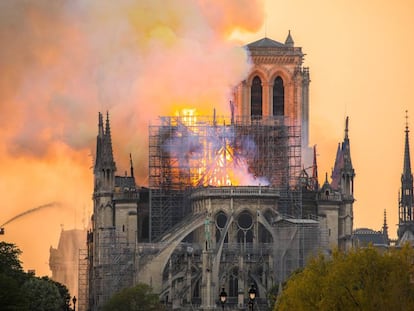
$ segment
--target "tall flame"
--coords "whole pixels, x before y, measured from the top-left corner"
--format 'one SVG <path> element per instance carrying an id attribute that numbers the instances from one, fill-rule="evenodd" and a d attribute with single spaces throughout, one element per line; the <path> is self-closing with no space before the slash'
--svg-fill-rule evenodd
<path id="1" fill-rule="evenodd" d="M 221 126 L 216 125 L 214 119 L 212 124 L 208 124 L 204 121 L 199 120 L 197 116 L 196 109 L 183 109 L 178 114 L 177 130 L 175 133 L 175 138 L 168 141 L 168 150 L 173 158 L 177 158 L 177 170 L 189 170 L 190 182 L 192 186 L 216 186 L 263 185 L 269 184 L 265 178 L 258 178 L 252 175 L 249 171 L 248 160 L 239 152 L 235 146 L 235 135 L 233 126 L 224 124 Z"/>
<path id="2" fill-rule="evenodd" d="M 185 108 L 175 114 L 180 117 L 184 125 L 187 126 L 191 126 L 196 124 L 197 122 L 196 109 L 194 108 L 191 109 Z"/>
<path id="3" fill-rule="evenodd" d="M 200 185 L 206 186 L 210 185 L 215 186 L 224 186 L 237 185 L 238 183 L 233 172 L 235 162 L 234 161 L 234 151 L 231 145 L 225 139 L 222 146 L 216 151 L 214 156 L 210 162 L 206 161 L 206 159 L 203 159 L 204 164 L 200 169 L 201 173 L 201 177 L 198 183 Z"/>
<path id="4" fill-rule="evenodd" d="M 229 87 L 239 82 L 249 69 L 246 52 L 239 43 L 229 40 L 229 35 L 235 30 L 256 32 L 262 24 L 264 8 L 263 1 L 222 1 L 187 0 L 173 1 L 155 0 L 81 1 L 16 0 L 0 2 L 0 40 L 2 44 L 0 51 L 0 120 L 2 124 L 0 154 L 0 166 L 3 181 L 0 185 L 4 205 L 9 207 L 3 210 L 0 221 L 5 221 L 33 207 L 52 202 L 61 202 L 62 207 L 70 207 L 69 211 L 42 210 L 42 218 L 32 214 L 8 225 L 6 239 L 18 245 L 23 251 L 22 258 L 25 268 L 35 269 L 41 275 L 50 273 L 48 267 L 49 247 L 56 244 L 63 224 L 67 229 L 82 226 L 82 218 L 89 219 L 92 203 L 90 196 L 93 190 L 90 167 L 95 153 L 96 119 L 97 112 L 110 110 L 115 160 L 122 173 L 129 165 L 129 153 L 137 164 L 135 175 L 138 185 L 146 185 L 148 176 L 148 120 L 153 120 L 158 116 L 173 114 L 171 102 L 187 102 L 206 112 L 208 103 L 222 104 L 222 111 L 228 101 Z M 45 239 L 31 239 L 28 233 L 40 230 Z"/>

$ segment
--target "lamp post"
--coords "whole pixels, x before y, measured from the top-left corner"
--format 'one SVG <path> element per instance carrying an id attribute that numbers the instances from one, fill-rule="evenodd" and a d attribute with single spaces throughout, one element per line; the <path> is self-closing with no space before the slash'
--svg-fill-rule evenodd
<path id="1" fill-rule="evenodd" d="M 222 306 L 222 310 L 224 310 L 224 306 L 226 302 L 227 298 L 227 292 L 226 294 L 225 290 L 223 286 L 222 290 L 219 295 L 221 304 Z"/>
<path id="2" fill-rule="evenodd" d="M 73 306 L 74 306 L 73 311 L 76 311 L 76 302 L 77 300 L 75 296 L 72 298 Z"/>
<path id="3" fill-rule="evenodd" d="M 249 310 L 253 311 L 254 309 L 254 304 L 256 296 L 256 290 L 254 284 L 252 284 L 250 289 L 249 290 L 248 295 L 249 293 L 249 300 L 248 304 L 249 306 Z"/>

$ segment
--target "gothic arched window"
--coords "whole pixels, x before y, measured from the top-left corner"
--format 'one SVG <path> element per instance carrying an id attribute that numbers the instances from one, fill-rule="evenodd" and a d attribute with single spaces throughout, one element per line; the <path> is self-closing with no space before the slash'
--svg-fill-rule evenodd
<path id="1" fill-rule="evenodd" d="M 273 90 L 273 115 L 276 116 L 283 116 L 284 114 L 284 84 L 282 79 L 279 75 L 274 81 Z"/>
<path id="2" fill-rule="evenodd" d="M 251 116 L 255 118 L 260 119 L 262 115 L 262 84 L 261 79 L 257 76 L 255 76 L 252 82 L 251 91 Z"/>

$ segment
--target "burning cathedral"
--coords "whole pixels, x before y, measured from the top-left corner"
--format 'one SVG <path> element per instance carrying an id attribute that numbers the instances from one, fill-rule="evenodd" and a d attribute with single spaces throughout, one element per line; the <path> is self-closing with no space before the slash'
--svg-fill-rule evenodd
<path id="1" fill-rule="evenodd" d="M 113 155 L 109 115 L 99 114 L 94 179 L 92 228 L 87 235 L 87 249 L 81 258 L 79 277 L 78 310 L 100 310 L 103 305 L 115 292 L 138 283 L 148 283 L 170 309 L 189 310 L 209 310 L 217 308 L 220 291 L 226 291 L 228 308 L 245 309 L 248 299 L 248 292 L 253 286 L 256 292 L 255 304 L 266 305 L 268 291 L 283 282 L 292 272 L 305 264 L 310 255 L 337 247 L 345 250 L 350 248 L 353 225 L 353 181 L 355 175 L 351 160 L 347 118 L 343 142 L 339 145 L 330 182 L 327 175 L 323 185 L 319 185 L 315 150 L 309 147 L 309 69 L 303 66 L 304 55 L 300 47 L 296 47 L 290 33 L 283 44 L 265 37 L 246 46 L 253 65 L 247 77 L 235 87 L 229 117 L 205 116 L 188 109 L 179 116 L 161 118 L 149 126 L 149 187 L 145 188 L 136 185 L 132 163 L 129 176 L 118 176 Z"/>

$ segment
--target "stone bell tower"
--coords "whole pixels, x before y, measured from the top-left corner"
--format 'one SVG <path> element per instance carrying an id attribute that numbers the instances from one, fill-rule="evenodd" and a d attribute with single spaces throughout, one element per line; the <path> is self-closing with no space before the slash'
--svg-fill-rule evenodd
<path id="1" fill-rule="evenodd" d="M 242 117 L 245 122 L 257 121 L 262 120 L 261 122 L 267 123 L 279 117 L 288 117 L 290 124 L 301 126 L 301 142 L 304 162 L 310 164 L 312 160 L 312 150 L 308 148 L 309 142 L 309 69 L 302 66 L 304 55 L 301 47 L 295 47 L 290 30 L 284 44 L 268 38 L 264 38 L 246 45 L 245 47 L 250 55 L 252 67 L 246 78 L 235 88 L 234 95 L 234 112 L 238 115 Z"/>

